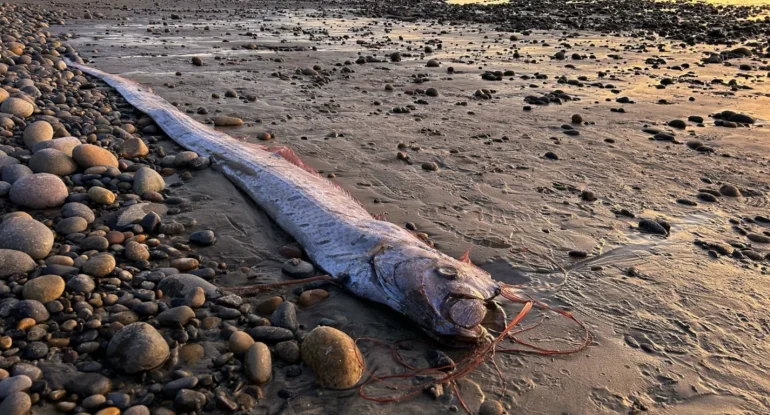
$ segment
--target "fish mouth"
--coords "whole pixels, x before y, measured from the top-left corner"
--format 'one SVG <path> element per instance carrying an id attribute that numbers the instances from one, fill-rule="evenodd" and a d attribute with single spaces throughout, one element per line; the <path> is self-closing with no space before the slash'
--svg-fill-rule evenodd
<path id="1" fill-rule="evenodd" d="M 481 343 L 485 342 L 489 338 L 487 330 L 482 326 L 480 325 L 469 329 L 462 328 L 458 333 L 450 335 L 443 335 L 434 333 L 433 337 L 440 343 L 446 346 L 454 348 L 468 348 L 476 346 Z"/>
<path id="2" fill-rule="evenodd" d="M 453 324 L 465 329 L 472 329 L 480 325 L 484 319 L 488 309 L 487 305 L 496 297 L 500 294 L 501 289 L 496 287 L 489 298 L 482 298 L 475 296 L 455 293 L 448 295 L 445 299 L 442 309 L 445 318 Z"/>

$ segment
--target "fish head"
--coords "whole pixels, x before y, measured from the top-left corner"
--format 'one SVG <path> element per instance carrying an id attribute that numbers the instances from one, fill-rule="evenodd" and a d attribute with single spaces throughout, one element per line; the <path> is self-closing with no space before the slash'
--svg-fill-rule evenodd
<path id="1" fill-rule="evenodd" d="M 373 262 L 379 280 L 389 298 L 397 305 L 400 312 L 419 324 L 424 331 L 441 342 L 453 346 L 460 346 L 479 343 L 489 338 L 482 324 L 492 299 L 500 294 L 500 287 L 487 272 L 469 263 L 457 260 L 427 247 L 417 246 L 405 246 L 403 247 L 390 247 L 374 257 Z"/>

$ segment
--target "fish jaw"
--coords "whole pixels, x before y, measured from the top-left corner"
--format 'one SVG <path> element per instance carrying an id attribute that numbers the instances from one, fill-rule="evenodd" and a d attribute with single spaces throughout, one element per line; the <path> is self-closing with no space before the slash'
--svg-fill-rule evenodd
<path id="1" fill-rule="evenodd" d="M 426 246 L 404 242 L 386 246 L 372 257 L 372 262 L 375 272 L 376 281 L 389 300 L 389 305 L 414 321 L 429 335 L 443 344 L 455 347 L 461 347 L 482 342 L 488 338 L 488 334 L 481 324 L 486 314 L 487 304 L 500 294 L 500 288 L 487 272 L 467 263 L 456 260 Z"/>

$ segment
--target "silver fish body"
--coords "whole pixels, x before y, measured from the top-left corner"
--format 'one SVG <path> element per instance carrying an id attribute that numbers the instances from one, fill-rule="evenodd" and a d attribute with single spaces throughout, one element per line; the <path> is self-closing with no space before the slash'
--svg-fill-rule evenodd
<path id="1" fill-rule="evenodd" d="M 283 229 L 300 243 L 310 259 L 348 290 L 361 297 L 386 305 L 411 319 L 430 335 L 449 344 L 481 341 L 486 337 L 481 322 L 485 316 L 487 303 L 500 293 L 500 288 L 488 273 L 468 263 L 454 259 L 428 246 L 406 230 L 394 224 L 374 218 L 348 194 L 328 180 L 294 165 L 279 155 L 254 144 L 237 140 L 224 133 L 205 126 L 189 117 L 144 86 L 116 75 L 111 75 L 94 68 L 67 61 L 68 65 L 100 79 L 117 90 L 129 103 L 152 118 L 169 137 L 188 150 L 213 158 L 226 176 L 250 197 Z"/>

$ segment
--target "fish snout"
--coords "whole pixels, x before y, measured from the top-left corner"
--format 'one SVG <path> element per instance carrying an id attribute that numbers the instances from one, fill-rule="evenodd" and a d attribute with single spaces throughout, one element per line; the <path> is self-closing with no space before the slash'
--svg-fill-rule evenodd
<path id="1" fill-rule="evenodd" d="M 447 303 L 446 314 L 450 321 L 460 327 L 470 329 L 478 326 L 485 318 L 487 310 L 486 301 L 475 298 L 453 298 Z"/>

